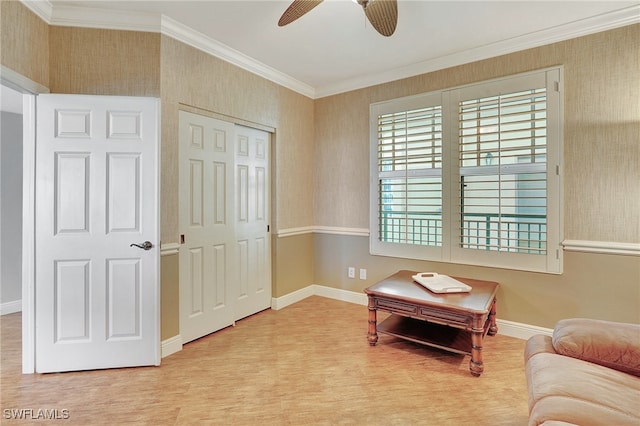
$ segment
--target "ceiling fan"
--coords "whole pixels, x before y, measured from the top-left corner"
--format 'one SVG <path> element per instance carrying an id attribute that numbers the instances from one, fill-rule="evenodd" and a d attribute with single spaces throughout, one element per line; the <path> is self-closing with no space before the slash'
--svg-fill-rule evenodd
<path id="1" fill-rule="evenodd" d="M 392 35 L 396 29 L 397 21 L 397 0 L 357 0 L 357 3 L 361 5 L 367 18 L 373 27 L 382 35 L 387 37 Z M 296 20 L 320 4 L 324 0 L 294 0 L 291 4 L 285 11 L 277 24 L 282 27 Z"/>

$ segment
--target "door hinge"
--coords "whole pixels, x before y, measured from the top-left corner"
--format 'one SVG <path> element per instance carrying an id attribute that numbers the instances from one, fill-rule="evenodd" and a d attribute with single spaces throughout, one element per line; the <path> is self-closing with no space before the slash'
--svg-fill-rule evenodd
<path id="1" fill-rule="evenodd" d="M 554 84 L 554 89 L 556 92 L 560 92 L 560 83 L 559 81 L 555 81 Z"/>
<path id="2" fill-rule="evenodd" d="M 270 225 L 267 225 L 267 232 L 270 232 Z"/>

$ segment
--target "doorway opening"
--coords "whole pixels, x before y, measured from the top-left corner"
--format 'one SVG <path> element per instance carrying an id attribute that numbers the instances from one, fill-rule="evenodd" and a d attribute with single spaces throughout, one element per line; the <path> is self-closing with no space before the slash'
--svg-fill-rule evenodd
<path id="1" fill-rule="evenodd" d="M 23 156 L 23 94 L 3 84 L 0 87 L 0 112 L 1 116 L 0 135 L 0 315 L 15 313 L 22 311 L 22 210 L 23 170 L 22 166 Z"/>

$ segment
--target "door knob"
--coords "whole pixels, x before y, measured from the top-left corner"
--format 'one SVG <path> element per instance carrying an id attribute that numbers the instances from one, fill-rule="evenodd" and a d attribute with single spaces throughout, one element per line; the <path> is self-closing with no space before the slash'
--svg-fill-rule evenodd
<path id="1" fill-rule="evenodd" d="M 133 243 L 129 246 L 132 247 L 134 246 L 147 251 L 151 249 L 153 246 L 153 244 L 149 241 L 144 241 L 146 242 L 139 244 Z"/>

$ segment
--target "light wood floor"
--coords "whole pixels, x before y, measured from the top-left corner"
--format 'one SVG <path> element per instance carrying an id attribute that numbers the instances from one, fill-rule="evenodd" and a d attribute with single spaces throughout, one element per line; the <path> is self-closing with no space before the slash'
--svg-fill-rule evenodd
<path id="1" fill-rule="evenodd" d="M 183 350 L 162 360 L 162 366 L 53 374 L 21 375 L 20 313 L 1 316 L 1 423 L 12 424 L 5 416 L 5 409 L 49 409 L 68 410 L 69 419 L 54 422 L 60 424 L 100 425 L 135 424 L 166 425 L 183 424 L 254 425 L 527 425 L 527 395 L 523 361 L 524 341 L 500 335 L 486 338 L 484 346 L 484 374 L 480 377 L 471 376 L 468 369 L 469 357 L 432 349 L 382 335 L 377 346 L 369 347 L 366 337 L 367 307 L 314 296 L 278 311 L 268 310 L 238 322 L 236 326 L 225 329 L 184 346 Z"/>

